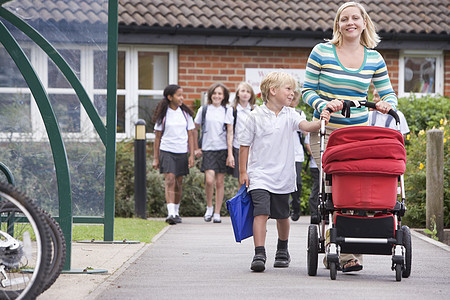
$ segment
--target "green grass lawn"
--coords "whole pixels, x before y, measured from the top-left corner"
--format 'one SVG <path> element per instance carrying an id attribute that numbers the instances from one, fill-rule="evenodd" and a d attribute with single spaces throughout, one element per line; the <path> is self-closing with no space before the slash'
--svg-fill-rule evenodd
<path id="1" fill-rule="evenodd" d="M 147 243 L 151 242 L 151 239 L 163 229 L 168 224 L 163 221 L 148 220 L 135 218 L 115 218 L 114 223 L 114 240 L 119 240 L 138 241 Z M 104 228 L 103 224 L 73 224 L 73 234 L 72 241 L 93 240 L 103 240 L 103 236 Z"/>

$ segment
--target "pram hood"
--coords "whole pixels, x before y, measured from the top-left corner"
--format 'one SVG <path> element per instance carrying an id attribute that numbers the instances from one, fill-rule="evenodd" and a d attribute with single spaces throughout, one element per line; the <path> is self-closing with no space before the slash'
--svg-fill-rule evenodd
<path id="1" fill-rule="evenodd" d="M 343 175 L 347 174 L 374 175 L 397 176 L 405 173 L 406 163 L 406 152 L 402 134 L 395 130 L 388 128 L 369 126 L 355 126 L 336 130 L 331 133 L 322 161 L 325 173 L 330 174 Z"/>

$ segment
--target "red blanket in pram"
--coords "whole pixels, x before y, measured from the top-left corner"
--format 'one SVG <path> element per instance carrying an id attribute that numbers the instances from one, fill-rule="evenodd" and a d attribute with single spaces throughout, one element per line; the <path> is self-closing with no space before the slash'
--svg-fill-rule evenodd
<path id="1" fill-rule="evenodd" d="M 324 172 L 332 175 L 332 186 L 333 202 L 336 208 L 372 209 L 373 210 L 394 208 L 396 202 L 398 182 L 398 176 L 404 173 L 406 165 L 406 153 L 402 134 L 395 130 L 381 127 L 365 126 L 356 126 L 336 130 L 331 134 L 322 160 Z"/>

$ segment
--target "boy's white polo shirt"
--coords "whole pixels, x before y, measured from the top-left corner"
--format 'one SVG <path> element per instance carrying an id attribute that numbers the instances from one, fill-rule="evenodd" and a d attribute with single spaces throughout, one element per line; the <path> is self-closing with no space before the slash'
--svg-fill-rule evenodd
<path id="1" fill-rule="evenodd" d="M 233 124 L 232 107 L 227 108 L 220 106 L 217 107 L 209 103 L 208 105 L 205 118 L 205 122 L 204 136 L 202 139 L 202 150 L 211 151 L 225 150 L 228 148 L 227 143 L 227 137 L 226 124 Z M 197 125 L 202 123 L 202 116 L 203 106 L 199 108 L 194 121 Z"/>
<path id="2" fill-rule="evenodd" d="M 187 130 L 191 130 L 196 129 L 192 117 L 187 113 L 187 119 L 179 106 L 175 111 L 169 107 L 168 107 L 165 119 L 165 126 L 163 134 L 161 138 L 160 149 L 161 150 L 174 153 L 188 153 L 188 134 Z M 154 127 L 154 131 L 162 131 L 162 123 L 157 123 Z"/>
<path id="3" fill-rule="evenodd" d="M 246 146 L 250 146 L 247 168 L 247 172 L 250 183 L 248 190 L 263 189 L 275 194 L 285 194 L 290 193 L 296 190 L 296 178 L 294 148 L 293 132 L 297 131 L 300 122 L 307 119 L 303 116 L 300 116 L 293 108 L 285 107 L 281 110 L 277 116 L 263 104 L 252 111 L 247 119 L 246 126 L 240 137 L 240 145 Z"/>

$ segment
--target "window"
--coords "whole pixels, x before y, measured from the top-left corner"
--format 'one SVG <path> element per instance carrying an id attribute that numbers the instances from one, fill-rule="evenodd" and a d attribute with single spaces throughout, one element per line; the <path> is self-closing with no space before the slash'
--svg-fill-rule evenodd
<path id="1" fill-rule="evenodd" d="M 134 138 L 134 125 L 138 119 L 144 119 L 146 123 L 147 138 L 154 139 L 152 121 L 153 113 L 157 105 L 162 98 L 164 88 L 170 83 L 177 83 L 177 47 L 140 46 L 119 46 L 117 73 L 117 139 Z M 4 48 L 0 46 L 0 140 L 15 138 L 39 140 L 46 138 L 46 131 L 37 105 L 28 86 L 17 67 Z M 72 138 L 88 141 L 98 138 L 95 130 L 80 102 L 75 92 L 63 74 L 41 49 L 32 45 L 23 47 L 47 92 L 61 131 L 65 138 Z M 106 125 L 107 89 L 107 51 L 101 49 L 97 46 L 79 45 L 66 45 L 60 48 L 54 45 L 65 59 L 81 82 L 94 105 L 101 119 Z"/>
<path id="2" fill-rule="evenodd" d="M 413 93 L 418 96 L 421 96 L 431 94 L 443 94 L 443 55 L 441 51 L 410 51 L 402 51 L 400 55 L 399 72 L 399 97 L 407 96 Z"/>
<path id="3" fill-rule="evenodd" d="M 143 119 L 146 123 L 147 138 L 154 139 L 153 130 L 154 125 L 152 121 L 153 114 L 157 105 L 162 98 L 164 89 L 168 84 L 177 82 L 177 72 L 176 47 L 134 46 L 119 46 L 118 58 L 117 107 L 117 139 L 134 137 L 134 126 L 138 119 Z"/>
<path id="4" fill-rule="evenodd" d="M 37 142 L 46 138 L 46 130 L 37 105 L 28 86 L 14 62 L 4 48 L 0 46 L 0 139 L 32 139 Z M 97 135 L 75 92 L 63 74 L 48 56 L 39 47 L 28 45 L 22 45 L 25 53 L 29 59 L 47 93 L 61 131 L 65 138 L 74 138 L 89 141 L 97 138 Z M 54 45 L 81 82 L 89 96 L 93 101 L 102 120 L 106 121 L 106 60 L 107 50 L 101 50 L 99 46 L 73 45 L 65 45 L 61 47 Z"/>

